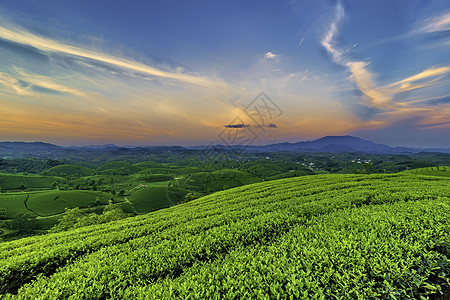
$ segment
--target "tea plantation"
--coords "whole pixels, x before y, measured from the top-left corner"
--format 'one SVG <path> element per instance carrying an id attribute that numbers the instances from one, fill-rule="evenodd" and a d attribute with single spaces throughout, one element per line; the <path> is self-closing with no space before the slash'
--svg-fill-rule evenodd
<path id="1" fill-rule="evenodd" d="M 7 299 L 410 299 L 426 299 L 439 295 L 450 280 L 450 177 L 398 173 L 369 175 L 316 175 L 261 182 L 219 192 L 188 202 L 147 214 L 108 223 L 57 233 L 25 238 L 0 244 L 0 298 Z"/>

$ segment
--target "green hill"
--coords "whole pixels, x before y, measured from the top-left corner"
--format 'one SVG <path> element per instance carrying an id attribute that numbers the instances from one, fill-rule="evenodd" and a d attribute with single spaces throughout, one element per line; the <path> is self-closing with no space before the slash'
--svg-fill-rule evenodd
<path id="1" fill-rule="evenodd" d="M 209 193 L 231 188 L 240 186 L 259 182 L 260 179 L 246 172 L 237 170 L 225 169 L 212 172 L 201 172 L 188 175 L 180 178 L 171 182 L 173 186 L 203 193 Z"/>
<path id="2" fill-rule="evenodd" d="M 62 174 L 70 175 L 89 176 L 94 174 L 96 172 L 93 170 L 82 166 L 74 165 L 67 164 L 65 165 L 59 165 L 51 168 L 46 171 L 50 173 L 55 173 L 59 176 Z"/>
<path id="3" fill-rule="evenodd" d="M 266 177 L 265 180 L 267 181 L 271 180 L 275 180 L 287 178 L 302 176 L 308 175 L 312 175 L 314 173 L 310 170 L 306 169 L 307 170 L 293 171 L 286 172 L 272 176 Z"/>
<path id="4" fill-rule="evenodd" d="M 30 210 L 40 216 L 48 216 L 63 213 L 66 208 L 73 208 L 77 207 L 81 208 L 85 208 L 108 204 L 108 201 L 112 198 L 111 194 L 93 191 L 80 191 L 76 190 L 70 191 L 64 191 L 55 190 L 51 191 L 30 193 L 26 203 L 29 210 Z"/>
<path id="5" fill-rule="evenodd" d="M 164 167 L 160 164 L 155 162 L 149 161 L 144 161 L 146 162 L 141 162 L 133 165 L 139 168 L 157 168 Z"/>
<path id="6" fill-rule="evenodd" d="M 146 213 L 163 208 L 171 206 L 177 204 L 183 200 L 185 196 L 189 191 L 180 188 L 163 186 L 155 186 L 146 188 L 133 192 L 129 198 L 131 203 L 132 203 L 138 213 Z"/>
<path id="7" fill-rule="evenodd" d="M 18 213 L 32 213 L 38 216 L 48 216 L 63 213 L 66 208 L 73 208 L 77 207 L 84 208 L 92 207 L 100 205 L 106 205 L 110 199 L 115 197 L 110 194 L 94 191 L 86 191 L 72 190 L 68 191 L 50 190 L 48 191 L 30 192 L 26 192 L 6 194 L 0 194 L 0 208 L 5 208 L 7 213 L 7 218 L 12 218 Z"/>
<path id="8" fill-rule="evenodd" d="M 0 292 L 4 299 L 408 299 L 427 299 L 429 295 L 439 293 L 443 284 L 450 280 L 450 223 L 450 178 L 399 174 L 376 175 L 313 175 L 258 183 L 216 193 L 189 202 L 136 217 L 64 232 L 0 243 Z"/>
<path id="9" fill-rule="evenodd" d="M 409 173 L 419 175 L 439 176 L 443 176 L 450 177 L 450 166 L 434 166 L 436 167 L 432 167 L 420 168 L 406 171 L 402 171 L 405 173 Z"/>
<path id="10" fill-rule="evenodd" d="M 0 194 L 0 208 L 4 208 L 5 209 L 7 214 L 6 218 L 13 218 L 16 214 L 21 213 L 25 214 L 28 213 L 32 213 L 26 208 L 25 204 L 24 204 L 28 196 L 28 193 L 20 192 L 21 193 L 5 194 Z"/>
<path id="11" fill-rule="evenodd" d="M 45 189 L 52 188 L 53 182 L 63 182 L 64 180 L 63 178 L 52 176 L 28 175 L 0 174 L 0 186 L 3 191 L 6 190 L 34 189 Z"/>
<path id="12" fill-rule="evenodd" d="M 110 161 L 97 168 L 97 172 L 98 171 L 102 172 L 100 173 L 106 175 L 127 174 L 133 174 L 138 172 L 142 170 L 142 168 L 138 167 L 126 162 L 122 161 Z"/>

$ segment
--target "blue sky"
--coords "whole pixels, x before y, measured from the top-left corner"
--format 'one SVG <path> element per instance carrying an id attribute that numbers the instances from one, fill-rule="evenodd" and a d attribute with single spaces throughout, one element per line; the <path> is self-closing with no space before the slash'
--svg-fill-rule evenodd
<path id="1" fill-rule="evenodd" d="M 446 1 L 320 1 L 85 1 L 5 0 L 0 3 L 0 105 L 0 136 L 2 140 L 44 141 L 64 145 L 102 144 L 107 143 L 145 145 L 169 144 L 188 145 L 219 142 L 224 126 L 238 120 L 254 129 L 258 144 L 315 139 L 325 135 L 350 134 L 395 146 L 450 146 L 450 4 Z M 253 101 L 262 90 L 280 110 L 274 114 L 262 113 Z"/>

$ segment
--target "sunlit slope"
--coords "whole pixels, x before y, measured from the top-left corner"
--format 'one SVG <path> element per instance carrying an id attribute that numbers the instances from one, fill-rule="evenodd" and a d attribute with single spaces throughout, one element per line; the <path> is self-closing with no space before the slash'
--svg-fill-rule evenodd
<path id="1" fill-rule="evenodd" d="M 22 175 L 8 174 L 0 173 L 0 187 L 2 191 L 12 190 L 29 189 L 45 189 L 52 188 L 53 183 L 60 182 L 64 181 L 64 179 L 59 177 L 51 176 L 27 175 Z"/>
<path id="2" fill-rule="evenodd" d="M 6 299 L 255 299 L 261 298 L 326 299 L 414 298 L 438 292 L 443 282 L 449 279 L 450 229 L 450 178 L 397 174 L 385 175 L 315 175 L 259 183 L 220 192 L 190 202 L 137 217 L 62 233 L 32 237 L 0 244 L 0 291 Z"/>
<path id="3" fill-rule="evenodd" d="M 54 173 L 59 176 L 64 175 L 69 175 L 88 176 L 93 175 L 95 171 L 91 169 L 82 166 L 76 165 L 67 164 L 63 165 L 59 165 L 51 168 L 46 171 L 50 174 Z"/>
<path id="4" fill-rule="evenodd" d="M 421 168 L 405 171 L 404 172 L 404 173 L 408 173 L 418 175 L 441 176 L 443 176 L 450 177 L 450 166 L 434 166 L 436 167 L 431 167 Z"/>

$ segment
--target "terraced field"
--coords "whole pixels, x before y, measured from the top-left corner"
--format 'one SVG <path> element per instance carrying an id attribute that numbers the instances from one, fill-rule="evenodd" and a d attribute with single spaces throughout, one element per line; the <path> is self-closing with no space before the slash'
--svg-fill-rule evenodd
<path id="1" fill-rule="evenodd" d="M 59 165 L 51 168 L 46 171 L 49 173 L 55 173 L 59 176 L 63 175 L 61 174 L 71 175 L 88 176 L 93 175 L 95 171 L 91 169 L 82 166 L 76 165 L 67 164 L 65 165 Z"/>
<path id="2" fill-rule="evenodd" d="M 285 179 L 254 184 L 220 192 L 152 213 L 105 224 L 97 225 L 60 233 L 31 237 L 15 241 L 0 243 L 0 294 L 5 299 L 408 299 L 426 298 L 440 293 L 450 274 L 450 178 L 403 174 L 386 175 L 319 175 Z"/>
<path id="3" fill-rule="evenodd" d="M 51 176 L 27 175 L 0 174 L 0 186 L 3 191 L 8 190 L 33 189 L 47 189 L 52 188 L 53 182 L 61 182 L 65 180 L 59 177 Z"/>
<path id="4" fill-rule="evenodd" d="M 450 166 L 437 166 L 435 167 L 431 167 L 421 168 L 405 171 L 404 172 L 418 175 L 422 175 L 439 176 L 443 176 L 450 177 Z"/>

